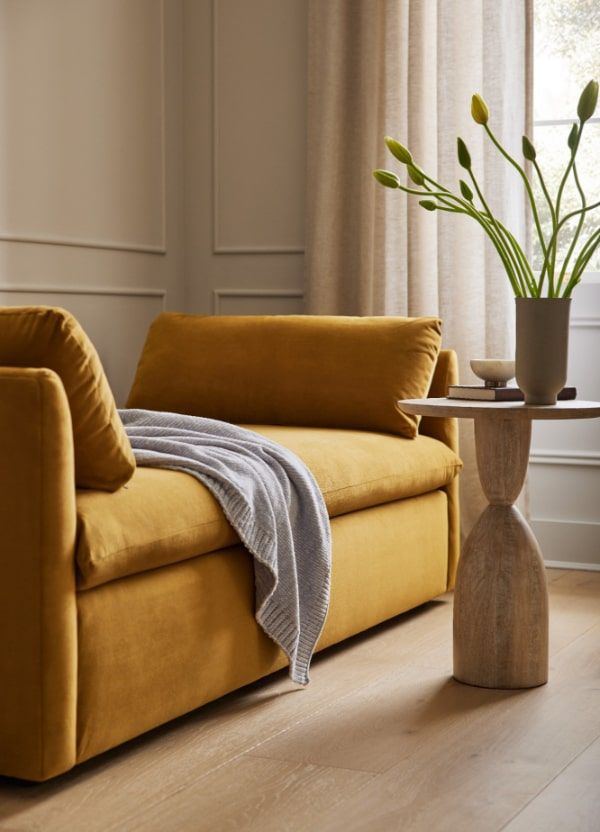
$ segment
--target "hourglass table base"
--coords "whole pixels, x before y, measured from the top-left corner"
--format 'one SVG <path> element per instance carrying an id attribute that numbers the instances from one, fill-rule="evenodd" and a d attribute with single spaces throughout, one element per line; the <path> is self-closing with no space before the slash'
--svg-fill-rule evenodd
<path id="1" fill-rule="evenodd" d="M 544 564 L 540 548 L 530 527 L 514 504 L 523 486 L 528 466 L 532 420 L 592 418 L 600 416 L 600 402 L 563 401 L 551 406 L 532 406 L 514 402 L 491 402 L 433 399 L 399 401 L 399 407 L 409 413 L 431 416 L 474 418 L 478 472 L 483 490 L 489 502 L 464 544 L 457 572 L 454 601 L 454 677 L 461 682 L 480 687 L 506 689 L 529 688 L 545 684 L 548 679 L 548 597 Z"/>

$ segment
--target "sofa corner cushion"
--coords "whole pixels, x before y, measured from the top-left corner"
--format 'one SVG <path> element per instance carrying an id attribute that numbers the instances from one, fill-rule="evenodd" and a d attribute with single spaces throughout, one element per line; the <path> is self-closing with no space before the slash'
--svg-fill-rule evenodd
<path id="1" fill-rule="evenodd" d="M 441 342 L 441 322 L 436 318 L 314 316 L 205 316 L 163 313 L 152 324 L 143 351 L 127 406 L 192 414 L 238 423 L 332 427 L 383 432 L 415 438 L 419 419 L 402 412 L 397 405 L 398 399 L 424 397 L 428 392 Z"/>
<path id="2" fill-rule="evenodd" d="M 27 367 L 45 367 L 57 373 L 65 389 L 70 409 L 73 429 L 76 483 L 78 487 L 114 491 L 130 479 L 135 469 L 135 461 L 128 438 L 121 423 L 111 391 L 96 350 L 76 319 L 66 310 L 50 307 L 2 307 L 0 311 L 0 366 Z"/>

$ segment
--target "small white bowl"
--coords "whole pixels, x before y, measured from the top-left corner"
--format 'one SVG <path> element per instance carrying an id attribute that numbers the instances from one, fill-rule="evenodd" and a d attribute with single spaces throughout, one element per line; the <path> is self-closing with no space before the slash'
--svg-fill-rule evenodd
<path id="1" fill-rule="evenodd" d="M 471 368 L 475 375 L 484 381 L 486 386 L 491 387 L 504 387 L 510 379 L 514 378 L 515 374 L 515 361 L 503 359 L 471 359 L 470 364 Z"/>

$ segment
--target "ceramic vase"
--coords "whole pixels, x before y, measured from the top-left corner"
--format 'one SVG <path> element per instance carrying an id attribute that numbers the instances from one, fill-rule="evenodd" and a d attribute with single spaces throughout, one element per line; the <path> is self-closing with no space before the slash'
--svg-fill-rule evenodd
<path id="1" fill-rule="evenodd" d="M 516 298 L 516 380 L 525 397 L 525 403 L 532 405 L 552 405 L 556 403 L 558 394 L 565 385 L 567 377 L 570 298 Z"/>

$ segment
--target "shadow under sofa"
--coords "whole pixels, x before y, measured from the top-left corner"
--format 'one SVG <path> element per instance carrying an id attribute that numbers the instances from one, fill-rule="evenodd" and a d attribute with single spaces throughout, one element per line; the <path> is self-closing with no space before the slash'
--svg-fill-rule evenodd
<path id="1" fill-rule="evenodd" d="M 42 781 L 135 736 L 285 666 L 286 658 L 254 621 L 253 562 L 206 487 L 184 472 L 137 467 L 128 483 L 114 491 L 75 488 L 69 406 L 58 375 L 44 368 L 0 369 L 0 452 L 4 510 L 0 539 L 1 612 L 0 671 L 11 689 L 0 696 L 0 774 Z M 163 314 L 151 328 L 128 403 L 130 407 L 187 412 L 169 397 L 203 384 L 202 414 L 243 424 L 293 450 L 311 469 L 323 494 L 331 520 L 333 551 L 331 604 L 318 649 L 322 649 L 432 599 L 453 586 L 459 548 L 457 427 L 453 419 L 422 419 L 416 438 L 330 422 L 328 397 L 313 420 L 309 412 L 318 396 L 319 355 L 304 357 L 286 339 L 311 337 L 309 320 L 283 315 L 270 344 L 269 319 L 216 319 Z M 457 379 L 455 354 L 436 348 L 425 394 L 441 397 Z M 353 379 L 390 373 L 376 364 L 363 370 L 357 364 L 376 360 L 358 342 L 354 372 L 342 377 L 332 395 L 353 397 Z M 334 351 L 344 319 L 324 318 L 317 336 Z M 277 399 L 297 365 L 305 380 L 300 399 Z M 372 320 L 371 339 L 380 337 L 384 319 Z M 300 424 L 288 423 L 290 401 L 297 410 Z M 194 345 L 196 326 L 212 329 Z M 206 402 L 219 400 L 216 412 L 206 412 Z M 202 355 L 203 367 L 195 367 L 190 355 Z M 238 378 L 233 375 L 245 358 L 247 364 Z M 378 393 L 365 388 L 365 398 Z"/>

